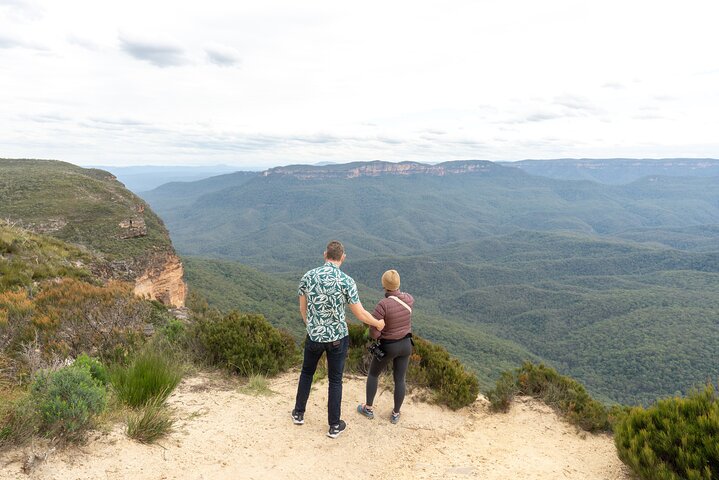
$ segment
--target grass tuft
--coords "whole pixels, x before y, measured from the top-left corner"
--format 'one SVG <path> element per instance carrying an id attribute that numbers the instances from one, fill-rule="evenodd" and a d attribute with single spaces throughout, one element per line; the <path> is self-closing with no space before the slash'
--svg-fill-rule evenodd
<path id="1" fill-rule="evenodd" d="M 171 432 L 174 422 L 171 413 L 163 400 L 170 394 L 167 392 L 163 395 L 159 395 L 149 400 L 141 407 L 137 410 L 129 414 L 127 418 L 127 428 L 126 432 L 128 436 L 142 443 L 152 443 L 165 436 Z"/>
<path id="2" fill-rule="evenodd" d="M 182 377 L 181 367 L 162 352 L 145 349 L 126 367 L 115 367 L 111 375 L 111 382 L 120 401 L 132 407 L 142 407 L 151 400 L 158 398 L 163 402 L 179 383 Z"/>
<path id="3" fill-rule="evenodd" d="M 248 378 L 248 383 L 240 388 L 241 392 L 249 395 L 258 396 L 269 396 L 275 393 L 270 389 L 268 384 L 267 377 L 260 375 L 253 375 Z"/>

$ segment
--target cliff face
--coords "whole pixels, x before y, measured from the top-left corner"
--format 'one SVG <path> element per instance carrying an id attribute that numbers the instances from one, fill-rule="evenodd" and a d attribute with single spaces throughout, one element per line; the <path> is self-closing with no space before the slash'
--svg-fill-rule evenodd
<path id="1" fill-rule="evenodd" d="M 148 260 L 147 267 L 136 277 L 134 291 L 136 295 L 148 297 L 169 306 L 178 307 L 184 306 L 186 291 L 186 285 L 183 279 L 183 266 L 178 256 L 169 252 L 153 254 Z"/>
<path id="2" fill-rule="evenodd" d="M 186 287 L 183 280 L 183 267 L 177 256 L 162 220 L 138 197 L 128 190 L 109 173 L 98 169 L 87 169 L 63 162 L 38 160 L 0 159 L 0 218 L 5 218 L 28 230 L 53 236 L 72 244 L 80 244 L 95 252 L 100 261 L 92 261 L 91 270 L 103 279 L 118 279 L 136 284 L 135 292 L 174 307 L 183 306 Z"/>
<path id="3" fill-rule="evenodd" d="M 460 174 L 488 172 L 501 167 L 487 161 L 460 161 L 446 162 L 434 165 L 411 162 L 390 163 L 390 162 L 376 161 L 372 162 L 362 162 L 339 165 L 316 166 L 300 165 L 273 168 L 263 172 L 261 176 L 290 176 L 301 179 L 344 178 L 373 177 L 385 175 L 408 175 L 421 174 L 437 176 L 443 176 L 453 174 Z"/>

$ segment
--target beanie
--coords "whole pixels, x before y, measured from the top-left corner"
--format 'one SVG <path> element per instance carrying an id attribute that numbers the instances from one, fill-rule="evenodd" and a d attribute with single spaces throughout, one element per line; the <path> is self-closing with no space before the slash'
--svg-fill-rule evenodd
<path id="1" fill-rule="evenodd" d="M 398 290 L 400 286 L 400 277 L 399 273 L 395 270 L 387 270 L 382 276 L 381 281 L 383 286 L 385 290 L 391 291 Z"/>

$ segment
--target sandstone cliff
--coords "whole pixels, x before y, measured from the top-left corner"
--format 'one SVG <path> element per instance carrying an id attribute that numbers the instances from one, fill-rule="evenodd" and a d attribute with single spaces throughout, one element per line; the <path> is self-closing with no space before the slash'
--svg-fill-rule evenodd
<path id="1" fill-rule="evenodd" d="M 443 176 L 453 174 L 480 173 L 493 171 L 499 168 L 496 164 L 486 161 L 470 160 L 472 161 L 456 161 L 446 162 L 434 165 L 415 162 L 407 162 L 393 163 L 380 161 L 366 162 L 360 162 L 338 165 L 315 166 L 305 165 L 295 165 L 283 167 L 278 167 L 262 172 L 261 176 L 290 176 L 300 179 L 373 177 L 384 175 L 403 175 L 424 174 L 438 176 Z"/>
<path id="2" fill-rule="evenodd" d="M 82 168 L 65 162 L 21 159 L 0 159 L 0 217 L 31 231 L 53 236 L 72 244 L 81 245 L 98 254 L 99 260 L 88 266 L 102 278 L 127 281 L 135 284 L 135 292 L 174 307 L 184 306 L 185 287 L 182 264 L 176 254 L 164 223 L 141 199 L 128 190 L 111 174 L 102 170 Z"/>
<path id="3" fill-rule="evenodd" d="M 183 279 L 183 266 L 178 256 L 170 252 L 163 252 L 151 256 L 146 267 L 136 278 L 134 291 L 136 295 L 148 297 L 169 306 L 183 307 L 186 295 L 186 285 Z"/>

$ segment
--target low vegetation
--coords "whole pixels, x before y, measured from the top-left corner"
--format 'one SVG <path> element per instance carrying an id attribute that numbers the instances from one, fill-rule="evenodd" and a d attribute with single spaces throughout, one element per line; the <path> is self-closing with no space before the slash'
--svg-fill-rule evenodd
<path id="1" fill-rule="evenodd" d="M 70 439 L 80 438 L 82 434 L 91 424 L 92 418 L 103 411 L 106 405 L 107 392 L 105 386 L 93 377 L 90 369 L 82 365 L 73 365 L 54 371 L 40 371 L 31 386 L 31 400 L 40 418 L 39 430 L 43 435 L 50 436 L 58 435 Z"/>
<path id="2" fill-rule="evenodd" d="M 167 231 L 159 217 L 145 207 L 145 202 L 129 191 L 109 173 L 98 169 L 83 168 L 61 161 L 0 159 L 0 218 L 9 219 L 67 242 L 84 245 L 114 260 L 128 260 L 142 256 L 153 250 L 172 248 Z M 142 217 L 147 228 L 147 234 L 127 241 L 122 239 L 122 231 L 119 224 L 139 214 L 139 210 L 143 210 Z"/>
<path id="3" fill-rule="evenodd" d="M 601 403 L 592 398 L 583 386 L 575 380 L 559 374 L 553 369 L 540 364 L 525 363 L 522 367 L 512 372 L 505 372 L 497 382 L 495 388 L 486 393 L 490 401 L 492 409 L 496 411 L 507 411 L 514 396 L 519 395 L 529 396 L 539 399 L 556 410 L 570 422 L 588 431 L 611 431 L 610 411 Z"/>
<path id="4" fill-rule="evenodd" d="M 635 407 L 615 425 L 615 443 L 620 457 L 642 480 L 707 480 L 719 478 L 719 448 L 717 442 L 719 434 L 719 397 L 715 388 L 711 383 L 704 388 L 694 391 L 685 398 L 676 397 L 660 400 L 649 408 Z"/>
<path id="5" fill-rule="evenodd" d="M 162 394 L 156 396 L 147 401 L 144 405 L 135 410 L 128 415 L 126 432 L 128 436 L 142 443 L 153 443 L 171 432 L 174 422 L 172 415 L 165 403 L 165 399 L 169 394 L 169 392 L 162 392 Z"/>
<path id="6" fill-rule="evenodd" d="M 163 402 L 179 383 L 182 377 L 182 366 L 175 362 L 174 358 L 161 350 L 157 350 L 153 348 L 145 348 L 126 366 L 118 365 L 112 371 L 110 376 L 112 385 L 118 399 L 123 403 L 131 407 L 142 407 L 149 402 L 156 401 Z"/>
<path id="7" fill-rule="evenodd" d="M 244 376 L 250 376 L 254 374 L 273 375 L 285 370 L 296 360 L 296 347 L 294 339 L 289 333 L 275 328 L 261 315 L 253 314 L 244 314 L 234 311 L 224 315 L 213 313 L 198 317 L 188 333 L 199 357 L 210 364 L 221 366 Z"/>
<path id="8" fill-rule="evenodd" d="M 89 253 L 59 240 L 50 237 L 33 234 L 27 231 L 0 221 L 0 291 L 21 287 L 31 288 L 35 282 L 53 278 L 64 277 L 88 279 L 91 275 L 86 265 L 93 261 L 93 256 Z"/>

